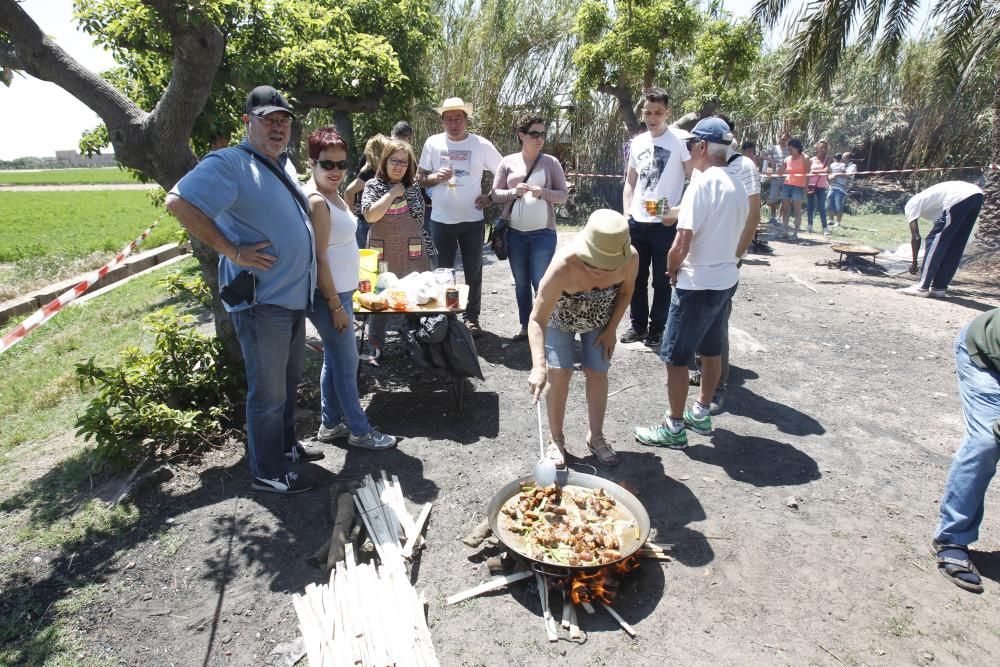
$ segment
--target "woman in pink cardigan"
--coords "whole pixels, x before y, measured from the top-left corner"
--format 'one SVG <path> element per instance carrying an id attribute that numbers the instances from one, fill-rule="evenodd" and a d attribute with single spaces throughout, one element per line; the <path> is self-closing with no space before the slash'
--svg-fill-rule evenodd
<path id="1" fill-rule="evenodd" d="M 514 279 L 520 326 L 519 332 L 512 337 L 514 341 L 526 340 L 527 326 L 533 303 L 533 291 L 537 293 L 539 283 L 555 253 L 556 235 L 554 205 L 567 201 L 568 193 L 564 172 L 557 158 L 542 152 L 546 129 L 545 120 L 537 114 L 524 114 L 517 123 L 517 136 L 522 151 L 503 157 L 496 172 L 491 195 L 493 201 L 503 204 L 502 217 L 509 220 L 508 243 L 508 255 Z"/>

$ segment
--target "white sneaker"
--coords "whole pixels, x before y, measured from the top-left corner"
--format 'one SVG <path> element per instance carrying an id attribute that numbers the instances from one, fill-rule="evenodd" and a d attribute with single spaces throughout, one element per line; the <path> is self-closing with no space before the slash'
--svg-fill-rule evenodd
<path id="1" fill-rule="evenodd" d="M 928 296 L 932 298 L 946 298 L 949 296 L 947 288 L 943 289 L 938 289 L 930 288 L 928 292 Z"/>
<path id="2" fill-rule="evenodd" d="M 351 435 L 348 439 L 349 446 L 366 449 L 375 450 L 382 450 L 391 448 L 396 446 L 398 440 L 393 436 L 381 433 L 374 429 L 366 435 L 360 436 Z"/>
<path id="3" fill-rule="evenodd" d="M 898 292 L 908 295 L 922 297 L 926 297 L 930 296 L 929 290 L 921 288 L 917 283 L 908 287 L 899 289 Z"/>

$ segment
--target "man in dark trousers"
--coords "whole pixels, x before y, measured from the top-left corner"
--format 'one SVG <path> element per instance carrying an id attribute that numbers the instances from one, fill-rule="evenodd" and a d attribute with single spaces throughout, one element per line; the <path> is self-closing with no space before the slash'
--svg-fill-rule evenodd
<path id="1" fill-rule="evenodd" d="M 904 208 L 911 232 L 912 262 L 909 273 L 916 274 L 918 270 L 917 258 L 921 242 L 918 225 L 920 217 L 934 222 L 932 229 L 926 238 L 924 260 L 919 279 L 915 285 L 899 290 L 906 295 L 939 298 L 947 296 L 947 289 L 958 267 L 966 245 L 984 201 L 983 191 L 976 185 L 960 181 L 947 181 L 930 187 L 911 198 Z"/>

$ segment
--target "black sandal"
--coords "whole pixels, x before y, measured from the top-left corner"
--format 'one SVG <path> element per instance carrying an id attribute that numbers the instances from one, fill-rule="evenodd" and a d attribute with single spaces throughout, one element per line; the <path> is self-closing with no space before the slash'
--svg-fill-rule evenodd
<path id="1" fill-rule="evenodd" d="M 982 593 L 983 589 L 981 577 L 979 573 L 968 554 L 967 546 L 951 544 L 933 541 L 931 549 L 937 560 L 938 570 L 943 576 L 956 585 L 965 590 L 976 593 Z M 962 574 L 973 575 L 977 581 L 973 582 L 960 578 Z M 948 552 L 953 552 L 947 555 L 942 555 Z"/>

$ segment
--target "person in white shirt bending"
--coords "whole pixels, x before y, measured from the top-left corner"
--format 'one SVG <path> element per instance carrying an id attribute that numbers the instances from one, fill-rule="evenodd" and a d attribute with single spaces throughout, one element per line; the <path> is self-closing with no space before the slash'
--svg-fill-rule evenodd
<path id="1" fill-rule="evenodd" d="M 668 273 L 675 286 L 660 354 L 667 367 L 668 412 L 662 424 L 634 429 L 635 439 L 644 444 L 680 448 L 687 447 L 686 428 L 702 434 L 712 433 L 710 403 L 720 377 L 723 328 L 728 306 L 739 280 L 738 254 L 747 223 L 749 204 L 746 190 L 739 178 L 725 168 L 733 136 L 724 120 L 714 117 L 701 120 L 692 131 L 689 147 L 693 167 L 701 172 L 694 176 L 681 202 L 675 240 L 668 257 Z M 702 375 L 698 400 L 690 409 L 685 409 L 688 391 L 688 368 L 696 352 L 702 356 Z"/>
<path id="2" fill-rule="evenodd" d="M 445 132 L 429 137 L 425 142 L 420 156 L 417 180 L 420 187 L 429 188 L 433 203 L 431 214 L 431 234 L 438 253 L 438 267 L 454 268 L 456 253 L 460 248 L 465 281 L 469 287 L 468 305 L 465 314 L 466 325 L 475 338 L 483 334 L 479 324 L 482 287 L 482 250 L 485 227 L 483 209 L 490 204 L 490 197 L 482 189 L 483 171 L 496 172 L 502 156 L 490 141 L 467 131 L 469 117 L 473 114 L 473 104 L 467 104 L 460 98 L 448 98 L 438 110 Z"/>
<path id="3" fill-rule="evenodd" d="M 921 243 L 918 224 L 920 217 L 935 222 L 926 239 L 924 259 L 917 284 L 900 290 L 906 294 L 916 296 L 947 297 L 947 289 L 957 270 L 967 242 L 984 202 L 983 191 L 976 185 L 961 181 L 947 181 L 930 187 L 909 199 L 904 209 L 911 232 L 912 262 L 910 268 L 911 275 L 918 272 L 918 255 Z"/>

